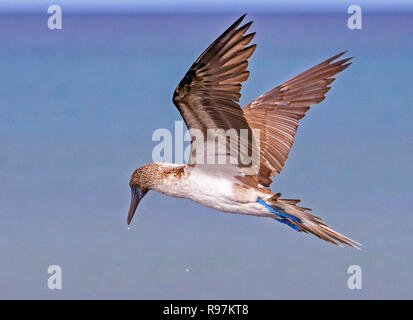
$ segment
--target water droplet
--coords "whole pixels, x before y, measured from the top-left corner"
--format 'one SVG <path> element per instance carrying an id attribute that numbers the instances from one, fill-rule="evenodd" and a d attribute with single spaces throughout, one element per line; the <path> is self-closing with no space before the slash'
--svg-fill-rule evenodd
<path id="1" fill-rule="evenodd" d="M 188 272 L 189 272 L 189 268 L 186 268 L 185 271 Z"/>
<path id="2" fill-rule="evenodd" d="M 128 230 L 132 229 L 131 228 L 128 224 Z"/>

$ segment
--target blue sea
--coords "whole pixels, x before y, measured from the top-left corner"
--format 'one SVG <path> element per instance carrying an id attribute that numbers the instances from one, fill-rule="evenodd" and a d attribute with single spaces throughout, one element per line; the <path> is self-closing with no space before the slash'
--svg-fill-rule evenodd
<path id="1" fill-rule="evenodd" d="M 292 151 L 281 175 L 276 177 L 271 189 L 287 198 L 297 198 L 336 230 L 362 243 L 363 251 L 333 246 L 311 235 L 299 233 L 273 220 L 218 212 L 187 200 L 171 198 L 152 192 L 143 199 L 129 231 L 125 222 L 130 199 L 129 178 L 134 169 L 152 161 L 152 133 L 159 128 L 174 129 L 174 121 L 182 119 L 172 103 L 172 93 L 182 76 L 202 51 L 243 12 L 230 14 L 64 15 L 62 30 L 48 30 L 47 15 L 0 15 L 0 299 L 352 299 L 413 298 L 413 206 L 412 202 L 413 180 L 412 160 L 413 148 L 413 15 L 406 13 L 364 13 L 362 30 L 347 29 L 347 14 L 251 14 L 246 17 L 255 21 L 251 29 L 256 32 L 257 49 L 250 61 L 251 76 L 243 87 L 242 105 L 310 67 L 344 50 L 355 57 L 352 65 L 338 76 L 325 100 L 312 108 L 301 122 Z M 62 290 L 50 290 L 47 285 L 49 264 L 62 267 Z M 362 269 L 362 290 L 349 290 L 347 269 L 356 264 Z"/>

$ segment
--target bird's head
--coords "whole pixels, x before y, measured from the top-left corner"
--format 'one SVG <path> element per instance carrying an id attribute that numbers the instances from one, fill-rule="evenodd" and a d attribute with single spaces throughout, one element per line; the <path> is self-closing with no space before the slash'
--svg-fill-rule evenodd
<path id="1" fill-rule="evenodd" d="M 130 207 L 127 220 L 129 226 L 131 222 L 137 208 L 141 200 L 151 188 L 151 187 L 154 182 L 153 180 L 154 176 L 152 165 L 148 165 L 141 167 L 137 169 L 132 173 L 129 185 L 131 189 L 131 200 Z"/>

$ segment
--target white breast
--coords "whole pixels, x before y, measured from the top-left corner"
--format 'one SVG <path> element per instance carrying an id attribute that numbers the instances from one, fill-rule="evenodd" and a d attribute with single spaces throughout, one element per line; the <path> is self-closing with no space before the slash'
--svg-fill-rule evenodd
<path id="1" fill-rule="evenodd" d="M 169 196 L 187 198 L 197 202 L 205 206 L 213 208 L 222 211 L 247 214 L 260 215 L 267 215 L 268 211 L 262 206 L 255 202 L 260 194 L 251 190 L 245 193 L 245 197 L 240 200 L 240 194 L 235 194 L 234 185 L 234 179 L 229 178 L 216 172 L 212 175 L 210 171 L 192 169 L 187 171 L 185 175 L 178 177 L 172 176 L 165 179 L 163 184 L 158 187 L 157 191 Z"/>

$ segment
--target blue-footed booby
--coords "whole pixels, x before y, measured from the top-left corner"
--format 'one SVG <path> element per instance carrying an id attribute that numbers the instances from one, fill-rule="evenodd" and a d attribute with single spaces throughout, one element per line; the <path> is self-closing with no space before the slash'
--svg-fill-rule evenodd
<path id="1" fill-rule="evenodd" d="M 340 53 L 311 68 L 260 96 L 243 108 L 239 104 L 241 84 L 249 78 L 248 60 L 256 48 L 256 44 L 250 45 L 255 33 L 246 34 L 253 21 L 239 26 L 246 15 L 243 15 L 209 46 L 193 64 L 178 85 L 173 95 L 173 101 L 189 130 L 192 139 L 190 156 L 188 164 L 173 164 L 157 162 L 143 166 L 134 171 L 129 182 L 132 195 L 127 221 L 130 224 L 140 201 L 149 190 L 154 190 L 168 196 L 190 199 L 205 206 L 226 212 L 272 218 L 300 232 L 311 233 L 322 239 L 337 245 L 345 244 L 357 248 L 359 243 L 333 230 L 318 217 L 308 213 L 310 209 L 298 206 L 299 200 L 281 198 L 281 194 L 272 192 L 269 188 L 273 177 L 281 172 L 293 143 L 299 122 L 313 104 L 320 103 L 330 89 L 329 85 L 335 80 L 334 76 L 348 67 L 350 58 L 339 59 L 345 52 Z M 210 148 L 211 141 L 215 144 Z M 211 136 L 210 131 L 216 134 Z"/>

